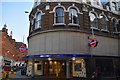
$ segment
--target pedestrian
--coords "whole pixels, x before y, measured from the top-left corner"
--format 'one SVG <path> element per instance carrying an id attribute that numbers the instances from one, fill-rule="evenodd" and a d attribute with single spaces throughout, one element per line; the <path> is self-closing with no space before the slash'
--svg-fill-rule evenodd
<path id="1" fill-rule="evenodd" d="M 6 78 L 8 78 L 9 75 L 10 67 L 9 65 L 5 65 L 4 67 L 4 71 L 8 74 L 6 74 Z"/>
<path id="2" fill-rule="evenodd" d="M 97 72 L 93 72 L 92 76 L 92 80 L 97 80 Z"/>

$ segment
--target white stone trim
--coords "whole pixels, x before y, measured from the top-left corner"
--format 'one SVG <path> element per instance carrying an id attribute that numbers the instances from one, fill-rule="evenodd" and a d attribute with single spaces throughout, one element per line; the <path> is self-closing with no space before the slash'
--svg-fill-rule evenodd
<path id="1" fill-rule="evenodd" d="M 60 4 L 58 4 L 58 5 L 54 7 L 53 11 L 50 11 L 50 13 L 54 13 L 56 9 L 56 8 L 61 7 L 65 10 L 63 11 L 66 12 L 66 11 L 65 7 Z"/>
<path id="2" fill-rule="evenodd" d="M 92 29 L 97 30 L 101 30 L 95 27 L 89 27 Z"/>
<path id="3" fill-rule="evenodd" d="M 112 23 L 114 18 L 115 19 L 117 23 L 118 21 L 116 17 L 112 17 L 111 19 Z"/>
<path id="4" fill-rule="evenodd" d="M 101 31 L 106 32 L 110 32 L 106 29 L 101 29 Z"/>
<path id="5" fill-rule="evenodd" d="M 71 7 L 72 9 L 72 7 L 76 9 L 78 13 L 81 13 L 77 7 L 76 7 L 74 3 L 73 5 L 68 7 L 67 11 L 68 13 Z"/>
<path id="6" fill-rule="evenodd" d="M 104 13 L 105 12 L 103 12 L 99 14 L 99 18 L 101 15 L 105 16 L 107 22 L 108 21 L 109 21 L 107 17 Z"/>
<path id="7" fill-rule="evenodd" d="M 53 26 L 65 25 L 67 24 L 61 23 L 54 23 Z"/>
<path id="8" fill-rule="evenodd" d="M 76 26 L 80 27 L 80 25 L 79 24 L 75 24 L 69 23 L 68 26 Z"/>
<path id="9" fill-rule="evenodd" d="M 43 13 L 44 14 L 41 10 L 37 9 L 37 12 L 35 14 L 35 20 L 36 18 L 38 13 L 40 12 L 42 17 Z"/>
<path id="10" fill-rule="evenodd" d="M 94 13 L 97 18 L 99 18 L 97 13 L 96 12 L 92 10 L 93 11 L 89 11 L 89 15 L 90 13 Z"/>

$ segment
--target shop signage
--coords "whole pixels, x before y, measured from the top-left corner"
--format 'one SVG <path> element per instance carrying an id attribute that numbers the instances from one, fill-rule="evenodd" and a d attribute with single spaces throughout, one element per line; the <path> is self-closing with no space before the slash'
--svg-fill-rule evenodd
<path id="1" fill-rule="evenodd" d="M 26 51 L 26 47 L 24 46 L 20 46 L 19 49 L 20 53 L 24 53 Z"/>
<path id="2" fill-rule="evenodd" d="M 93 47 L 93 48 L 97 46 L 98 42 L 95 38 L 91 38 L 89 44 L 89 46 Z"/>

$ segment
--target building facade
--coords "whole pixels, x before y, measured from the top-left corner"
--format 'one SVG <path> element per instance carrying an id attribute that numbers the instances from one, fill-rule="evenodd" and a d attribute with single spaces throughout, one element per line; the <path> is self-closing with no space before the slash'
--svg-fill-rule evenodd
<path id="1" fill-rule="evenodd" d="M 3 66 L 7 65 L 14 66 L 16 65 L 13 65 L 17 62 L 21 62 L 22 61 L 22 57 L 25 55 L 26 57 L 27 54 L 27 50 L 24 54 L 24 55 L 20 53 L 18 48 L 15 46 L 21 46 L 16 43 L 19 43 L 14 40 L 16 39 L 12 39 L 12 31 L 10 35 L 8 35 L 8 31 L 6 23 L 3 28 L 2 29 L 1 31 L 0 29 L 0 72 L 2 70 Z"/>
<path id="2" fill-rule="evenodd" d="M 38 1 L 40 0 L 36 1 L 29 16 L 30 24 L 29 34 L 28 39 L 28 53 L 29 55 L 24 57 L 24 59 L 28 60 L 28 71 L 31 70 L 31 76 L 35 76 L 36 75 L 49 77 L 51 76 L 55 77 L 74 78 L 82 78 L 87 79 L 89 80 L 93 75 L 94 77 L 94 73 L 99 73 L 100 71 L 100 77 L 101 75 L 102 79 L 109 80 L 116 80 L 120 75 L 120 62 L 119 64 L 120 58 L 120 24 L 120 14 L 118 2 L 113 2 L 115 1 L 110 0 L 107 2 L 102 2 L 99 0 L 91 1 L 93 0 L 87 0 L 81 1 L 77 0 L 71 1 L 72 0 L 56 1 L 58 0 L 51 1 L 53 0 L 47 1 Z"/>

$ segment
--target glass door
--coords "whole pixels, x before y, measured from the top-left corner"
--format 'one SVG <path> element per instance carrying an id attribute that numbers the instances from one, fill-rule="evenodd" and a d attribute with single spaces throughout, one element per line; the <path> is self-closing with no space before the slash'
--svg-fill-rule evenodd
<path id="1" fill-rule="evenodd" d="M 48 68 L 49 69 L 44 69 L 44 73 L 46 73 L 43 75 L 47 75 L 45 74 L 52 76 L 57 76 L 55 77 L 61 76 L 65 76 L 65 61 L 45 61 L 44 64 L 45 65 L 44 68 Z"/>

